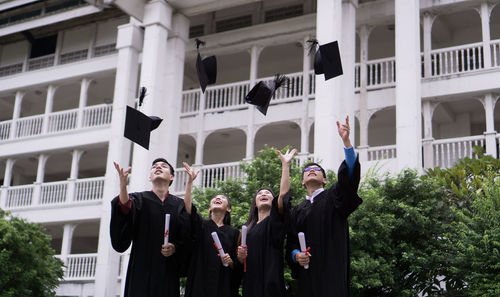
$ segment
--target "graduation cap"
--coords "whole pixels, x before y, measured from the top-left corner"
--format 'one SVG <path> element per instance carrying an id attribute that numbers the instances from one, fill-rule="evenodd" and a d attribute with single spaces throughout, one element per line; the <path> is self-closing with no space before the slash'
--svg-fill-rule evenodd
<path id="1" fill-rule="evenodd" d="M 148 116 L 137 110 L 127 105 L 126 114 L 124 136 L 134 142 L 138 144 L 147 149 L 149 149 L 150 133 L 157 128 L 158 128 L 163 119 L 155 116 Z M 146 93 L 146 87 L 141 87 L 140 91 L 139 102 L 139 106 L 142 105 L 143 100 Z"/>
<path id="2" fill-rule="evenodd" d="M 342 66 L 338 42 L 334 40 L 334 42 L 329 43 L 319 46 L 319 50 L 316 51 L 314 58 L 314 69 L 316 75 L 323 74 L 325 75 L 325 80 L 333 78 L 343 74 Z M 311 39 L 306 42 L 311 43 L 310 48 L 310 53 L 315 50 L 319 43 L 317 39 Z"/>
<path id="3" fill-rule="evenodd" d="M 266 115 L 267 111 L 270 101 L 274 94 L 277 89 L 281 87 L 284 83 L 289 81 L 289 78 L 284 75 L 276 74 L 275 79 L 267 82 L 263 81 L 258 82 L 250 91 L 245 97 L 246 102 L 257 106 L 257 108 L 262 114 Z"/>
<path id="4" fill-rule="evenodd" d="M 201 59 L 199 51 L 199 45 L 205 45 L 205 42 L 200 40 L 196 38 L 196 47 L 198 52 L 196 64 L 197 72 L 198 77 L 203 94 L 204 93 L 207 85 L 213 84 L 216 82 L 217 70 L 217 64 L 215 56 L 211 56 Z"/>

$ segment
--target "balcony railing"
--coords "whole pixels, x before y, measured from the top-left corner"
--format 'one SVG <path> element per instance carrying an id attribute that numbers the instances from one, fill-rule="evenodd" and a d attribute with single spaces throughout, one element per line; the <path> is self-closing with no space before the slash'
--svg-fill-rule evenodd
<path id="1" fill-rule="evenodd" d="M 500 67 L 500 40 L 496 40 L 491 43 L 491 48 L 492 62 L 492 66 L 495 67 Z"/>
<path id="2" fill-rule="evenodd" d="M 112 105 L 104 104 L 86 107 L 81 112 L 77 109 L 67 110 L 48 114 L 48 116 L 42 115 L 31 116 L 3 122 L 0 122 L 0 141 L 5 141 L 11 139 L 18 139 L 40 135 L 51 134 L 67 131 L 107 125 L 111 123 Z M 15 133 L 11 135 L 12 124 L 15 129 Z M 47 127 L 44 128 L 44 122 L 47 118 Z M 81 121 L 79 118 L 81 113 Z"/>
<path id="3" fill-rule="evenodd" d="M 91 178 L 68 181 L 62 181 L 38 184 L 25 185 L 8 187 L 6 196 L 5 209 L 12 209 L 27 208 L 35 206 L 51 206 L 66 203 L 77 203 L 102 200 L 104 184 L 104 177 Z"/>
<path id="4" fill-rule="evenodd" d="M 94 280 L 95 276 L 97 261 L 97 254 L 94 253 L 90 254 L 80 254 L 68 255 L 66 269 L 64 275 L 64 281 L 71 281 L 80 280 L 78 281 L 87 280 Z"/>
<path id="5" fill-rule="evenodd" d="M 390 145 L 386 146 L 382 146 L 372 147 L 368 148 L 367 152 L 368 154 L 368 161 L 376 161 L 388 159 L 393 159 L 397 158 L 396 145 Z"/>
<path id="6" fill-rule="evenodd" d="M 59 55 L 57 60 L 55 54 L 52 54 L 35 58 L 27 59 L 26 71 L 31 71 L 75 62 L 85 60 L 89 58 L 89 49 L 82 49 L 64 53 Z M 2 77 L 17 74 L 23 72 L 23 67 L 24 63 L 20 62 L 0 67 L 0 77 Z M 93 58 L 113 54 L 117 52 L 115 43 L 93 47 Z"/>
<path id="7" fill-rule="evenodd" d="M 483 45 L 481 42 L 472 44 L 436 50 L 431 51 L 432 76 L 440 76 L 472 71 L 484 68 Z"/>
<path id="8" fill-rule="evenodd" d="M 473 151 L 473 146 L 479 146 L 483 147 L 485 144 L 485 139 L 483 135 L 474 136 L 459 138 L 445 139 L 437 140 L 433 142 L 434 161 L 434 166 L 437 167 L 448 168 L 454 165 L 458 160 L 458 159 L 467 157 L 470 158 L 476 157 Z"/>

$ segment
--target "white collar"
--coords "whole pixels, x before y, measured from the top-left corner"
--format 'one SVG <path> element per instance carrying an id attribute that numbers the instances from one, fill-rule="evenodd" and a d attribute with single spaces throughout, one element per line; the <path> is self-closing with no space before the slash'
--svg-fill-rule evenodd
<path id="1" fill-rule="evenodd" d="M 314 203 L 314 198 L 318 195 L 324 191 L 324 188 L 320 188 L 316 190 L 312 193 L 312 196 L 310 196 L 306 195 L 306 200 L 308 200 L 312 203 L 310 204 Z"/>

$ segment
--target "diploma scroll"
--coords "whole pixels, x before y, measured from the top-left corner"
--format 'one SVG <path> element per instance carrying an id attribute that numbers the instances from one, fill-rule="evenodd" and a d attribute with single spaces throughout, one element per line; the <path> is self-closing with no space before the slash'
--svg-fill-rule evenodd
<path id="1" fill-rule="evenodd" d="M 165 224 L 164 241 L 164 245 L 167 245 L 169 241 L 169 228 L 170 218 L 170 214 L 165 214 Z"/>
<path id="2" fill-rule="evenodd" d="M 211 234 L 215 244 L 216 249 L 219 251 L 219 254 L 221 258 L 225 256 L 225 253 L 223 249 L 217 233 L 216 232 L 212 232 Z M 226 267 L 229 265 L 227 264 L 222 264 Z"/>
<path id="3" fill-rule="evenodd" d="M 247 226 L 243 225 L 242 228 L 241 245 L 246 251 L 247 246 L 246 246 L 247 228 Z M 244 262 L 244 272 L 246 272 L 246 257 L 245 255 Z"/>
<path id="4" fill-rule="evenodd" d="M 307 253 L 306 243 L 305 240 L 305 236 L 303 232 L 299 232 L 298 235 L 299 242 L 300 246 L 301 252 L 306 253 Z M 304 266 L 305 269 L 308 269 L 309 267 L 308 263 L 307 265 Z"/>

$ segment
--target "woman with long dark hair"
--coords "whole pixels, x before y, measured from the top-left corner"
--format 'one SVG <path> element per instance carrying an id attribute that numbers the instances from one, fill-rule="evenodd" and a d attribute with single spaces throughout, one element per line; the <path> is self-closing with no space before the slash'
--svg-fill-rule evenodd
<path id="1" fill-rule="evenodd" d="M 190 216 L 193 244 L 192 256 L 188 276 L 185 295 L 187 297 L 229 297 L 238 296 L 238 289 L 239 285 L 233 272 L 234 266 L 233 259 L 235 259 L 238 242 L 239 231 L 230 226 L 231 220 L 230 214 L 231 210 L 231 205 L 228 197 L 221 195 L 217 195 L 211 199 L 209 210 L 209 216 L 208 220 L 203 219 L 197 212 L 196 207 L 192 204 L 191 193 L 192 183 L 200 171 L 194 172 L 188 164 L 183 163 L 187 173 L 188 178 L 184 200 L 186 211 Z M 212 235 L 213 231 L 217 234 L 225 254 L 221 257 L 219 254 L 219 248 L 214 243 Z"/>
<path id="2" fill-rule="evenodd" d="M 271 189 L 267 188 L 263 188 L 259 189 L 253 199 L 248 219 L 246 225 L 248 229 L 246 243 L 246 247 L 238 246 L 238 261 L 242 263 L 246 260 L 246 271 L 243 276 L 243 297 L 276 297 L 285 296 L 285 288 L 283 272 L 284 265 L 283 252 L 284 237 L 286 230 L 286 224 L 289 216 L 290 206 L 290 176 L 289 169 L 291 161 L 296 152 L 296 148 L 291 151 L 287 150 L 285 154 L 278 152 L 282 165 L 282 171 L 279 196 L 276 199 Z"/>

